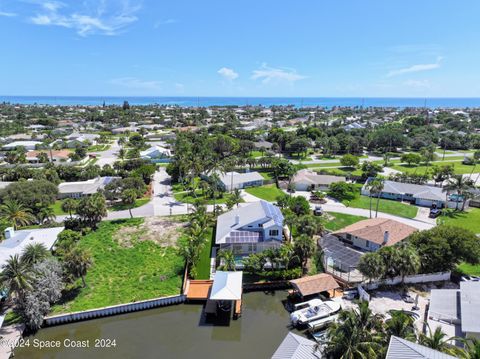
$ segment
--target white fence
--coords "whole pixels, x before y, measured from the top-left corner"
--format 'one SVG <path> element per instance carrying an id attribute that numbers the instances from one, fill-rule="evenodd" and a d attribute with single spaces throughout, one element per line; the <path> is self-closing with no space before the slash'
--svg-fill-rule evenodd
<path id="1" fill-rule="evenodd" d="M 370 294 L 369 294 L 365 291 L 361 285 L 358 285 L 357 289 L 358 289 L 359 296 L 360 300 L 365 301 L 370 301 Z"/>
<path id="2" fill-rule="evenodd" d="M 427 283 L 432 282 L 449 281 L 451 276 L 451 272 L 437 272 L 439 273 L 422 274 L 407 276 L 404 279 L 404 283 L 406 284 Z M 375 281 L 368 283 L 364 283 L 363 286 L 368 290 L 377 289 L 381 285 L 396 285 L 402 283 L 402 277 L 399 276 L 392 279 L 387 279 Z"/>
<path id="3" fill-rule="evenodd" d="M 49 326 L 62 324 L 84 320 L 93 319 L 108 316 L 144 310 L 159 307 L 183 303 L 186 299 L 186 296 L 182 294 L 174 296 L 164 297 L 141 301 L 111 306 L 95 309 L 78 312 L 49 316 L 44 318 L 44 325 Z"/>

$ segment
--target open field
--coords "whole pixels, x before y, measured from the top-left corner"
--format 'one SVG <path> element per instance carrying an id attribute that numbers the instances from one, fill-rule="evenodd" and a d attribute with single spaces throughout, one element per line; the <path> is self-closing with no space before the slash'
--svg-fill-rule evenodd
<path id="1" fill-rule="evenodd" d="M 149 228 L 154 228 L 156 224 L 143 225 L 143 219 L 130 219 L 128 220 L 104 221 L 99 226 L 98 230 L 90 233 L 83 237 L 78 245 L 90 251 L 94 263 L 87 273 L 86 280 L 87 286 L 82 289 L 80 279 L 76 282 L 62 302 L 53 307 L 53 313 L 60 313 L 77 311 L 171 295 L 179 293 L 181 286 L 184 261 L 170 241 L 171 237 L 167 242 L 163 236 L 157 239 L 166 242 L 160 243 L 153 238 L 154 234 L 150 233 Z M 177 231 L 173 227 L 172 234 Z"/>
<path id="2" fill-rule="evenodd" d="M 463 228 L 468 229 L 477 234 L 480 233 L 480 208 L 471 208 L 464 212 L 451 210 L 445 212 L 445 214 L 437 218 L 437 223 L 441 224 L 442 223 L 449 225 L 456 226 Z"/>

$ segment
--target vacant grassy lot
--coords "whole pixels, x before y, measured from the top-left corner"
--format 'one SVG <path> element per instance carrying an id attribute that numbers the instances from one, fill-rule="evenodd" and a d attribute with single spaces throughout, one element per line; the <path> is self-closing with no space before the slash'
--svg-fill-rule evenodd
<path id="1" fill-rule="evenodd" d="M 332 231 L 335 231 L 362 220 L 367 219 L 367 217 L 353 215 L 340 213 L 336 212 L 328 212 L 328 216 L 333 217 L 325 223 L 325 229 Z"/>
<path id="2" fill-rule="evenodd" d="M 270 184 L 272 185 L 266 185 L 258 187 L 253 187 L 245 189 L 246 192 L 261 199 L 271 202 L 275 202 L 279 196 L 283 195 L 285 193 L 284 192 L 277 188 L 275 184 Z"/>
<path id="3" fill-rule="evenodd" d="M 64 301 L 54 306 L 53 312 L 57 313 L 77 311 L 177 294 L 180 292 L 184 262 L 175 247 L 167 245 L 163 246 L 145 239 L 145 230 L 141 227 L 143 220 L 137 218 L 127 220 L 105 221 L 100 224 L 98 230 L 90 233 L 81 239 L 79 246 L 87 249 L 91 252 L 94 263 L 87 273 L 86 279 L 87 287 L 82 288 L 79 280 Z M 126 239 L 126 244 L 115 239 L 116 232 L 130 226 L 122 238 Z"/>
<path id="4" fill-rule="evenodd" d="M 414 218 L 417 214 L 418 209 L 417 207 L 392 200 L 380 199 L 379 206 L 379 212 L 387 213 L 407 218 Z M 368 209 L 370 208 L 370 197 L 361 195 L 348 203 L 343 202 L 350 207 Z M 376 208 L 376 198 L 372 198 L 372 213 L 374 213 Z"/>
<path id="5" fill-rule="evenodd" d="M 206 202 L 204 203 L 210 205 L 217 204 L 222 204 L 226 203 L 226 202 L 231 195 L 228 193 L 224 193 L 221 197 L 214 200 L 210 198 L 206 199 L 205 198 L 202 194 L 202 190 L 197 190 L 196 193 L 196 197 L 191 196 L 190 192 L 180 192 L 174 193 L 174 196 L 175 200 L 184 203 L 188 203 L 192 204 L 199 200 L 202 200 Z"/>
<path id="6" fill-rule="evenodd" d="M 464 212 L 458 211 L 450 210 L 446 212 L 437 219 L 437 223 L 442 223 L 463 228 L 468 229 L 477 234 L 480 233 L 480 208 L 471 208 Z"/>

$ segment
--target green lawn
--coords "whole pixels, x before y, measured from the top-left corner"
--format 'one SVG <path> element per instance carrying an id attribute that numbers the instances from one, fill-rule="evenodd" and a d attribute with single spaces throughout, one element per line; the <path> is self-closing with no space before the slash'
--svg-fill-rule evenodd
<path id="1" fill-rule="evenodd" d="M 87 150 L 89 152 L 94 152 L 105 151 L 111 146 L 108 144 L 96 144 L 98 145 L 93 145 L 88 147 Z"/>
<path id="2" fill-rule="evenodd" d="M 431 169 L 433 165 L 440 166 L 449 165 L 453 165 L 455 174 L 470 174 L 474 166 L 470 165 L 465 165 L 460 161 L 438 161 L 440 162 L 435 162 L 428 168 Z M 398 162 L 396 165 L 394 160 L 394 165 L 390 167 L 399 171 L 407 173 L 418 173 L 422 174 L 426 172 L 427 167 L 422 165 L 420 166 L 416 166 L 414 165 L 410 166 L 406 164 L 399 164 Z M 480 171 L 480 167 L 477 167 L 477 170 Z"/>
<path id="3" fill-rule="evenodd" d="M 50 206 L 53 210 L 55 215 L 64 215 L 69 213 L 65 213 L 62 209 L 61 206 L 63 202 L 63 200 L 56 200 L 55 203 Z"/>
<path id="4" fill-rule="evenodd" d="M 250 153 L 250 157 L 257 158 L 262 157 L 263 155 L 261 151 L 253 150 L 255 151 L 251 151 Z"/>
<path id="5" fill-rule="evenodd" d="M 480 265 L 474 265 L 466 263 L 460 263 L 462 264 L 458 265 L 457 269 L 464 274 L 469 275 L 480 276 Z"/>
<path id="6" fill-rule="evenodd" d="M 199 259 L 195 267 L 196 271 L 196 275 L 195 279 L 210 279 L 210 259 L 211 251 L 213 240 L 213 228 L 209 227 L 204 235 L 206 240 L 205 245 L 200 252 Z"/>
<path id="7" fill-rule="evenodd" d="M 266 185 L 258 187 L 253 187 L 245 189 L 246 192 L 261 199 L 271 202 L 275 202 L 276 201 L 278 196 L 280 196 L 284 194 L 284 192 L 277 188 L 275 184 L 270 184 L 272 185 Z"/>
<path id="8" fill-rule="evenodd" d="M 272 180 L 273 178 L 273 173 L 269 170 L 257 170 L 257 171 L 264 179 L 268 180 Z"/>
<path id="9" fill-rule="evenodd" d="M 192 204 L 196 202 L 198 200 L 202 200 L 206 199 L 202 196 L 202 191 L 197 189 L 196 193 L 196 197 L 190 195 L 190 192 L 180 192 L 174 193 L 174 196 L 175 200 L 184 203 L 188 203 Z M 218 204 L 222 204 L 226 203 L 231 194 L 228 193 L 224 193 L 222 197 L 215 200 L 211 199 L 210 198 L 205 201 L 205 204 L 209 205 Z"/>
<path id="10" fill-rule="evenodd" d="M 82 288 L 80 279 L 76 283 L 78 287 L 73 288 L 63 301 L 53 307 L 53 314 L 78 311 L 165 296 L 180 294 L 184 264 L 184 260 L 178 253 L 177 249 L 173 247 L 162 247 L 150 241 L 141 241 L 141 233 L 132 234 L 131 241 L 133 245 L 123 247 L 111 236 L 123 226 L 135 227 L 142 223 L 144 219 L 133 219 L 102 222 L 97 230 L 88 234 L 80 240 L 79 246 L 88 249 L 92 255 L 94 264 L 88 271 L 86 278 L 87 287 Z"/>
<path id="11" fill-rule="evenodd" d="M 418 207 L 402 203 L 397 201 L 384 199 L 380 199 L 379 206 L 379 212 L 387 213 L 407 218 L 413 218 L 417 215 Z M 370 208 L 370 197 L 361 195 L 357 198 L 349 202 L 348 205 L 350 207 L 368 209 Z M 372 213 L 374 213 L 376 206 L 376 198 L 372 198 Z"/>
<path id="12" fill-rule="evenodd" d="M 437 223 L 441 224 L 442 223 L 463 228 L 468 229 L 477 234 L 480 234 L 480 208 L 471 208 L 463 212 L 459 211 L 449 210 L 446 214 L 441 216 L 437 218 Z"/>
<path id="13" fill-rule="evenodd" d="M 334 218 L 329 220 L 325 223 L 325 227 L 327 230 L 334 231 L 341 229 L 347 226 L 362 220 L 367 219 L 367 217 L 353 215 L 335 212 L 328 212 L 328 216 L 329 215 Z"/>
<path id="14" fill-rule="evenodd" d="M 322 173 L 327 174 L 341 176 L 346 176 L 350 174 L 354 176 L 362 176 L 362 172 L 361 169 L 356 169 L 349 167 L 340 167 L 330 168 L 316 167 L 312 167 L 312 169 L 318 171 L 316 172 L 322 171 Z"/>
<path id="15" fill-rule="evenodd" d="M 133 207 L 134 208 L 140 207 L 150 202 L 150 197 L 141 197 L 143 198 L 136 199 L 135 203 Z M 119 203 L 120 204 L 116 204 L 110 207 L 109 210 L 114 211 L 128 210 L 129 208 L 129 206 Z"/>

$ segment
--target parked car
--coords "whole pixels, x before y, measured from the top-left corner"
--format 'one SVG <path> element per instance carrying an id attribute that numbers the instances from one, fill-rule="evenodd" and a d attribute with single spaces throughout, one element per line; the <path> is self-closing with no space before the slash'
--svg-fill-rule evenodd
<path id="1" fill-rule="evenodd" d="M 317 216 L 319 216 L 323 215 L 323 210 L 321 206 L 315 206 L 315 209 L 313 210 L 313 214 Z"/>
<path id="2" fill-rule="evenodd" d="M 442 213 L 441 209 L 436 208 L 432 208 L 430 211 L 429 216 L 431 218 L 435 218 L 437 217 Z"/>

